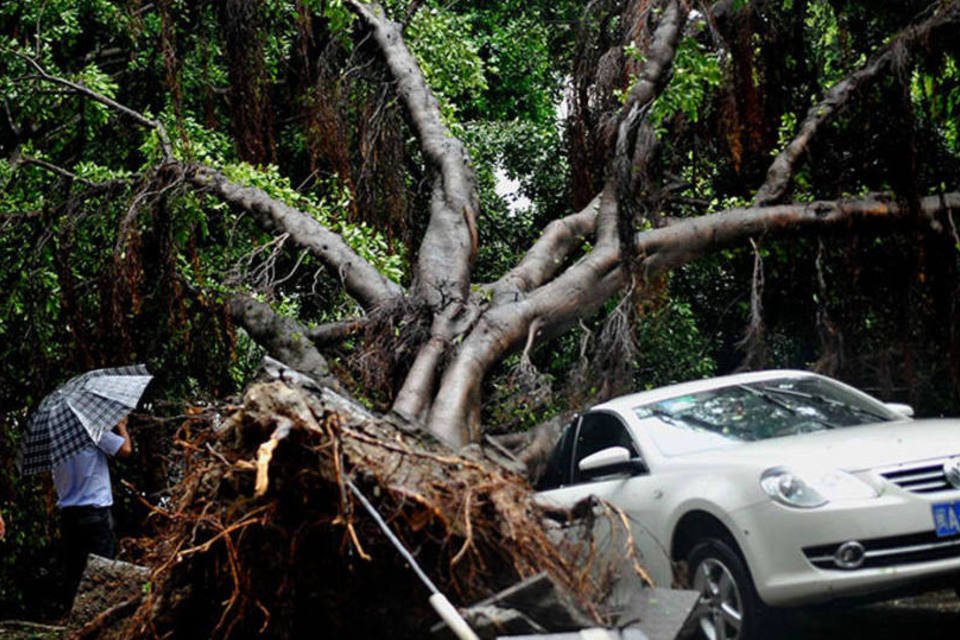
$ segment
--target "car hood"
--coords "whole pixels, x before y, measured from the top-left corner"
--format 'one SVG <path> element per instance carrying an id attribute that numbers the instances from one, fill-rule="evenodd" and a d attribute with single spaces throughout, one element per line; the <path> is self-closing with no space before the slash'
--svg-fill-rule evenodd
<path id="1" fill-rule="evenodd" d="M 892 466 L 901 463 L 960 455 L 960 419 L 930 419 L 926 420 L 908 420 L 851 427 L 745 443 L 717 450 L 682 456 L 691 461 L 733 463 L 759 463 L 768 466 L 799 465 L 827 466 L 847 471 L 859 471 L 873 468 Z"/>

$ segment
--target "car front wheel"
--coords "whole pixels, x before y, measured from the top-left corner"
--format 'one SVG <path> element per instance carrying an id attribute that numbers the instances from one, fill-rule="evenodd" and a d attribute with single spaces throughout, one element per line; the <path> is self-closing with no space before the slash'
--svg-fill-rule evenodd
<path id="1" fill-rule="evenodd" d="M 708 539 L 694 546 L 687 558 L 690 588 L 700 593 L 700 600 L 694 614 L 696 627 L 706 640 L 754 640 L 759 637 L 760 620 L 763 608 L 744 562 L 738 553 L 722 540 Z"/>

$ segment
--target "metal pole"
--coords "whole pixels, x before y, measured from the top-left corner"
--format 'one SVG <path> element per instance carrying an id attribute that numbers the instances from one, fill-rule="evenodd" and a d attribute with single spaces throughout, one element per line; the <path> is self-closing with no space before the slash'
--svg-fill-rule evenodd
<path id="1" fill-rule="evenodd" d="M 422 569 L 410 553 L 395 535 L 376 509 L 350 479 L 345 483 L 391 542 L 432 594 L 429 599 L 430 604 L 438 614 L 460 640 L 480 640 L 449 600 L 439 590 Z"/>

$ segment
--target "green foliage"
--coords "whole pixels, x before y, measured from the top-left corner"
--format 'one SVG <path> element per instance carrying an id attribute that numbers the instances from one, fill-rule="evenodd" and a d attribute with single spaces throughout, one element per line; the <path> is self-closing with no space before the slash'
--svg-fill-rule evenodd
<path id="1" fill-rule="evenodd" d="M 842 62 L 843 54 L 840 44 L 840 31 L 836 14 L 831 3 L 823 0 L 816 0 L 807 4 L 806 25 L 811 35 L 812 43 L 812 49 L 818 56 L 813 67 L 820 70 L 821 87 L 827 87 L 831 86 L 840 80 L 844 74 L 844 66 Z"/>
<path id="2" fill-rule="evenodd" d="M 549 54 L 551 36 L 546 25 L 538 17 L 520 14 L 507 19 L 503 15 L 487 16 L 482 14 L 478 17 L 485 20 L 481 25 L 488 33 L 483 46 L 489 89 L 477 99 L 478 111 L 489 118 L 503 121 L 516 118 L 539 123 L 552 123 L 555 118 L 560 84 L 560 79 Z M 503 21 L 496 25 L 490 25 L 489 20 L 493 17 Z"/>
<path id="3" fill-rule="evenodd" d="M 76 75 L 75 81 L 111 99 L 115 98 L 118 86 L 114 79 L 100 70 L 95 64 L 89 64 Z M 108 122 L 111 116 L 109 109 L 105 105 L 91 101 L 84 101 L 85 121 L 92 131 Z"/>
<path id="4" fill-rule="evenodd" d="M 940 64 L 928 71 L 914 70 L 910 79 L 910 94 L 917 117 L 928 118 L 938 128 L 946 148 L 955 155 L 960 155 L 960 74 L 956 58 L 945 57 Z"/>
<path id="5" fill-rule="evenodd" d="M 506 122 L 474 122 L 462 129 L 463 138 L 475 163 L 481 200 L 480 246 L 476 269 L 476 279 L 485 280 L 497 277 L 513 266 L 546 221 L 566 213 L 567 165 L 562 152 L 562 141 L 555 127 L 518 119 Z M 517 196 L 527 199 L 527 206 L 507 201 L 496 192 L 498 181 L 497 168 L 502 177 L 516 181 L 518 188 Z"/>
<path id="6" fill-rule="evenodd" d="M 696 36 L 690 35 L 682 39 L 677 49 L 670 82 L 654 103 L 650 113 L 650 121 L 659 136 L 666 134 L 666 123 L 678 114 L 682 114 L 689 120 L 695 123 L 699 121 L 706 97 L 720 85 L 723 79 L 720 55 L 709 50 L 698 42 Z M 636 44 L 632 42 L 624 50 L 625 55 L 642 64 L 643 56 Z M 627 89 L 616 92 L 621 102 L 625 101 L 638 78 L 632 77 Z"/>
<path id="7" fill-rule="evenodd" d="M 459 103 L 469 104 L 477 96 L 487 89 L 484 64 L 479 55 L 479 46 L 472 35 L 469 19 L 442 8 L 430 8 L 418 12 L 408 27 L 406 41 L 417 58 L 426 79 L 441 105 L 441 109 L 447 118 L 453 120 Z"/>
<path id="8" fill-rule="evenodd" d="M 681 112 L 691 122 L 698 122 L 706 97 L 720 85 L 723 78 L 720 60 L 717 54 L 708 50 L 697 42 L 693 35 L 682 39 L 678 47 L 670 83 L 653 105 L 650 117 L 655 129 L 661 136 L 665 129 L 664 123 Z"/>
<path id="9" fill-rule="evenodd" d="M 713 347 L 709 339 L 702 334 L 690 304 L 671 297 L 664 305 L 656 308 L 644 317 L 637 325 L 635 339 L 640 356 L 636 366 L 635 378 L 638 389 L 650 389 L 673 383 L 709 377 L 717 373 L 717 366 L 713 356 Z"/>
<path id="10" fill-rule="evenodd" d="M 172 112 L 172 108 L 168 107 L 158 118 L 168 132 L 176 132 L 171 141 L 174 157 L 185 162 L 195 162 L 216 167 L 226 162 L 233 156 L 232 141 L 224 132 L 213 130 L 200 124 L 193 115 L 187 114 L 178 119 Z M 161 160 L 160 140 L 156 130 L 145 131 L 144 139 L 139 149 L 144 159 L 141 170 L 149 169 Z"/>
<path id="11" fill-rule="evenodd" d="M 429 2 L 416 13 L 405 34 L 405 40 L 417 57 L 431 88 L 438 96 L 445 114 L 454 122 L 456 117 L 463 121 L 508 121 L 516 119 L 545 125 L 554 123 L 565 71 L 557 60 L 569 55 L 572 33 L 568 25 L 581 11 L 578 3 L 524 2 L 511 0 L 495 3 L 476 1 L 460 3 L 453 7 L 445 3 Z M 393 15 L 402 15 L 405 6 L 387 5 Z"/>
<path id="12" fill-rule="evenodd" d="M 771 155 L 776 156 L 787 146 L 797 133 L 797 118 L 795 113 L 787 111 L 781 114 L 780 122 L 777 132 L 777 146 L 771 150 Z"/>
<path id="13" fill-rule="evenodd" d="M 850 50 L 846 32 L 840 22 L 838 14 L 832 3 L 827 0 L 815 0 L 807 4 L 805 22 L 811 44 L 811 54 L 816 58 L 812 60 L 813 68 L 817 70 L 821 87 L 824 91 L 838 82 L 853 69 L 860 67 L 866 62 L 868 52 L 855 53 Z M 815 101 L 820 96 L 811 96 Z"/>
<path id="14" fill-rule="evenodd" d="M 556 61 L 569 53 L 571 36 L 569 19 L 580 14 L 577 3 L 519 2 L 512 0 L 498 3 L 468 2 L 457 6 L 455 16 L 445 4 L 429 3 L 418 11 L 406 33 L 406 41 L 420 60 L 432 90 L 437 93 L 453 134 L 465 140 L 478 175 L 482 207 L 480 277 L 500 273 L 518 244 L 517 237 L 529 238 L 544 221 L 566 212 L 567 168 L 557 114 L 566 69 Z M 520 183 L 519 196 L 532 202 L 530 211 L 518 212 L 493 191 L 496 185 L 495 168 Z M 497 242 L 496 231 L 513 239 L 509 245 Z"/>

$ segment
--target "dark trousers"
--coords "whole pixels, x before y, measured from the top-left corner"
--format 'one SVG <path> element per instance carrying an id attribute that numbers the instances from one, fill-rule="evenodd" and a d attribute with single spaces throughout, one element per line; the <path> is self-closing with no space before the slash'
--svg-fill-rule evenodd
<path id="1" fill-rule="evenodd" d="M 111 559 L 115 556 L 115 540 L 111 507 L 78 506 L 61 508 L 61 547 L 65 565 L 68 606 L 72 601 L 87 563 L 87 556 L 91 553 Z"/>

